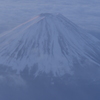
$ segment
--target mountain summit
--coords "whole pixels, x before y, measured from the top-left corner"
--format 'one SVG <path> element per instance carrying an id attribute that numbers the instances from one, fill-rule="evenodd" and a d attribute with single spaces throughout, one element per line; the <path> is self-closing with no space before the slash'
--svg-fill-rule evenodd
<path id="1" fill-rule="evenodd" d="M 100 51 L 100 41 L 96 38 L 89 34 L 72 22 L 62 15 L 60 14 L 43 13 L 22 24 L 16 27 L 10 31 L 4 34 L 0 34 L 0 63 L 1 65 L 10 66 L 14 69 L 17 69 L 18 71 L 22 70 L 26 67 L 27 67 L 31 70 L 33 68 L 37 67 L 37 71 L 36 71 L 35 75 L 38 75 L 40 72 L 45 73 L 51 73 L 55 76 L 61 76 L 67 73 L 68 74 L 72 75 L 74 70 L 77 66 L 82 67 L 93 67 L 91 66 L 99 67 L 100 65 L 100 57 L 99 59 L 100 54 L 99 49 Z"/>

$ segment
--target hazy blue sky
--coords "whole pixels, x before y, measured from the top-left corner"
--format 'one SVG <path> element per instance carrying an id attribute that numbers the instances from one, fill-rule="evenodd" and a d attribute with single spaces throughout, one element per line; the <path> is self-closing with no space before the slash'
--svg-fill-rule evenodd
<path id="1" fill-rule="evenodd" d="M 100 32 L 100 0 L 83 0 L 85 1 L 79 0 L 0 0 L 0 33 L 5 32 L 3 31 L 9 30 L 18 25 L 39 14 L 45 12 L 60 13 L 64 15 L 72 21 L 74 22 L 83 28 L 93 31 Z"/>

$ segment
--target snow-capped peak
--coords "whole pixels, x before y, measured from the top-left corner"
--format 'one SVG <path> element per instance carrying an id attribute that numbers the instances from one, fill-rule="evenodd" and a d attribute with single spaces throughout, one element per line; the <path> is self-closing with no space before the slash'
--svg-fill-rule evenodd
<path id="1" fill-rule="evenodd" d="M 11 31 L 0 36 L 0 64 L 4 65 L 9 66 L 18 70 L 18 71 L 23 70 L 27 65 L 30 69 L 36 66 L 38 69 L 35 74 L 38 75 L 39 72 L 43 72 L 48 73 L 52 72 L 54 76 L 58 75 L 60 75 L 58 76 L 66 74 L 64 73 L 73 74 L 73 70 L 72 70 L 74 67 L 79 65 L 80 67 L 82 66 L 91 65 L 96 64 L 94 65 L 100 66 L 100 59 L 98 59 L 98 54 L 100 54 L 99 49 L 100 51 L 100 46 L 98 45 L 100 42 L 98 39 L 85 32 L 85 31 L 80 28 L 75 24 L 63 16 L 64 15 L 58 14 L 42 13 L 34 18 L 22 24 L 11 30 Z"/>

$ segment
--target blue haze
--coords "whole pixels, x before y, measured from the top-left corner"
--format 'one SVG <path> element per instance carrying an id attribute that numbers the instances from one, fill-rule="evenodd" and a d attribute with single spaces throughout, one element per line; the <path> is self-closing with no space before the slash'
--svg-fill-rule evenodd
<path id="1" fill-rule="evenodd" d="M 47 12 L 52 13 L 60 13 L 62 14 L 75 23 L 95 36 L 100 39 L 100 0 L 83 0 L 85 1 L 79 0 L 1 0 L 0 3 L 0 34 L 2 34 L 7 31 L 28 20 L 41 13 Z M 62 83 L 62 78 L 60 83 L 58 79 L 52 79 L 55 80 L 54 83 L 50 83 L 46 76 L 41 81 L 41 77 L 36 78 L 38 79 L 32 80 L 35 78 L 28 74 L 28 68 L 21 72 L 22 79 L 17 75 L 15 75 L 16 71 L 12 71 L 11 69 L 6 69 L 4 65 L 0 70 L 0 100 L 100 100 L 100 83 L 96 83 L 91 84 L 91 81 L 87 80 L 86 81 L 92 85 L 85 84 L 84 80 L 77 80 L 77 82 L 73 84 L 68 84 L 66 87 L 66 85 Z M 5 71 L 7 70 L 8 72 Z"/>

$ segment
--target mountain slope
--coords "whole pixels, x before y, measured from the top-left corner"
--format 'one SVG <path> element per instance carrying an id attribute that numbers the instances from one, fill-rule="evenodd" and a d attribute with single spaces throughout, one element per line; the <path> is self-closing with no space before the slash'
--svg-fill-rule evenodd
<path id="1" fill-rule="evenodd" d="M 28 21 L 20 25 L 9 32 L 8 32 L 4 34 L 0 35 L 0 64 L 3 65 L 10 66 L 14 69 L 17 69 L 18 71 L 22 70 L 26 67 L 27 67 L 31 70 L 32 67 L 37 67 L 38 69 L 35 74 L 36 75 L 37 75 L 41 72 L 49 73 L 52 72 L 54 76 L 61 76 L 67 73 L 68 74 L 72 75 L 73 73 L 73 69 L 77 66 L 83 67 L 88 66 L 92 66 L 99 67 L 100 65 L 100 60 L 99 56 L 100 54 L 99 49 L 100 51 L 100 44 L 99 46 L 100 41 L 98 39 L 87 33 L 79 27 L 63 16 L 64 15 L 59 14 L 55 14 L 43 13 Z"/>

